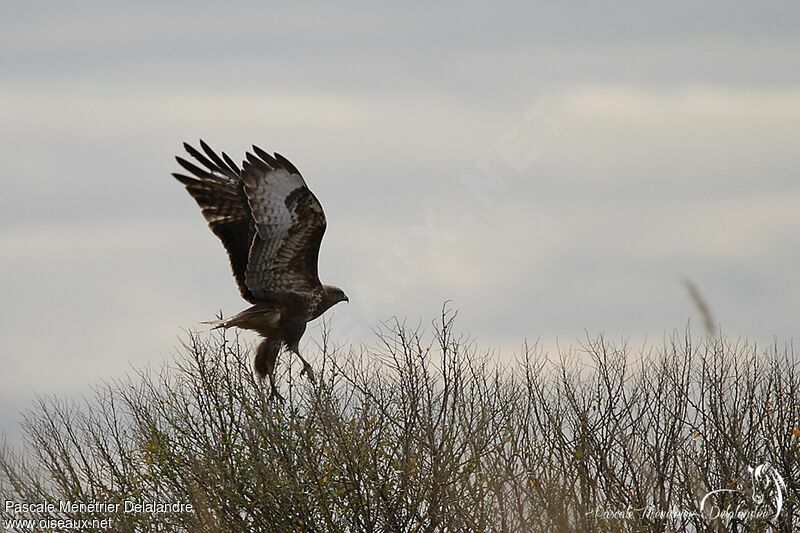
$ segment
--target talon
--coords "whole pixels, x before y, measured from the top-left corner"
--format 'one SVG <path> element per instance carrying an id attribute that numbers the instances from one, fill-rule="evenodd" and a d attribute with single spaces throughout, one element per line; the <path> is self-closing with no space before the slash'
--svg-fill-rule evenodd
<path id="1" fill-rule="evenodd" d="M 310 364 L 305 364 L 303 368 L 300 373 L 300 375 L 307 374 L 308 378 L 311 382 L 312 384 L 316 385 L 316 381 L 314 373 L 312 368 Z"/>
<path id="2" fill-rule="evenodd" d="M 270 394 L 269 397 L 269 401 L 275 400 L 279 402 L 280 403 L 285 403 L 285 400 L 283 396 L 279 394 L 277 390 L 273 389 Z"/>

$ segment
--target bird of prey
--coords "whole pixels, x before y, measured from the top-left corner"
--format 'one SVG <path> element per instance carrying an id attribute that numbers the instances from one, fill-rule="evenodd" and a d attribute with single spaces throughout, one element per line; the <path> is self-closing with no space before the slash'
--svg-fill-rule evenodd
<path id="1" fill-rule="evenodd" d="M 211 230 L 222 242 L 228 254 L 232 270 L 242 297 L 254 305 L 232 317 L 216 322 L 218 328 L 236 327 L 255 331 L 264 338 L 255 350 L 254 369 L 259 378 L 268 377 L 272 396 L 280 399 L 274 379 L 275 365 L 282 346 L 296 354 L 303 363 L 303 372 L 314 382 L 313 369 L 300 353 L 299 342 L 305 331 L 307 322 L 316 318 L 338 302 L 349 301 L 342 289 L 321 283 L 318 274 L 318 258 L 320 246 L 326 227 L 326 218 L 321 205 L 295 166 L 277 152 L 272 155 L 254 145 L 252 153 L 247 153 L 241 169 L 223 152 L 219 155 L 201 140 L 201 151 L 186 143 L 183 147 L 202 167 L 177 156 L 176 161 L 192 176 L 179 173 L 174 174 L 200 206 Z"/>

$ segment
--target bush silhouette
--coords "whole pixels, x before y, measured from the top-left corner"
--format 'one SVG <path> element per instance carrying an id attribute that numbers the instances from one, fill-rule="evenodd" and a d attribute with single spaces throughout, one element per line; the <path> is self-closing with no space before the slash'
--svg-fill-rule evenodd
<path id="1" fill-rule="evenodd" d="M 4 449 L 0 457 L 4 496 L 16 502 L 56 502 L 56 510 L 29 512 L 1 509 L 4 519 L 24 517 L 79 520 L 111 519 L 114 531 L 791 531 L 798 527 L 800 378 L 791 348 L 760 350 L 744 342 L 676 335 L 648 353 L 638 353 L 596 337 L 577 350 L 548 356 L 535 347 L 524 346 L 514 363 L 503 366 L 454 329 L 455 314 L 445 309 L 428 334 L 397 321 L 383 324 L 372 347 L 332 348 L 325 330 L 314 361 L 320 382 L 316 387 L 299 377 L 282 356 L 284 404 L 268 400 L 268 386 L 253 378 L 250 366 L 251 347 L 236 337 L 191 333 L 172 364 L 98 387 L 93 398 L 81 404 L 43 398 L 25 417 L 26 446 L 22 452 Z M 715 506 L 735 505 L 753 486 L 746 467 L 769 463 L 785 481 L 781 513 L 774 519 L 776 500 L 768 498 L 760 505 L 770 516 L 713 517 L 698 504 L 708 491 L 730 489 L 715 496 Z M 119 510 L 81 508 L 66 511 L 57 507 L 61 501 L 121 503 Z M 183 504 L 181 509 L 124 509 L 125 502 Z"/>

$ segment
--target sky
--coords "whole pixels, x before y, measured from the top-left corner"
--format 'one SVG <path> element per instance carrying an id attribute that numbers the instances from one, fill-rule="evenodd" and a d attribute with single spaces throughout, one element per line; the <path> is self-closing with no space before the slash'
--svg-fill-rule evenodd
<path id="1" fill-rule="evenodd" d="M 335 343 L 369 343 L 380 321 L 396 316 L 427 327 L 446 300 L 459 311 L 458 328 L 508 359 L 526 338 L 546 346 L 577 344 L 589 334 L 654 344 L 691 322 L 699 334 L 702 322 L 681 281 L 689 278 L 700 288 L 724 334 L 766 344 L 791 342 L 800 314 L 800 174 L 800 6 L 795 2 L 644 2 L 374 3 L 211 3 L 8 2 L 0 5 L 0 381 L 0 431 L 13 435 L 20 412 L 38 395 L 90 395 L 91 385 L 169 360 L 188 328 L 203 328 L 198 322 L 244 309 L 223 251 L 185 190 L 170 176 L 183 142 L 201 139 L 239 160 L 252 143 L 285 155 L 300 169 L 327 212 L 328 228 L 319 258 L 321 279 L 344 288 L 352 301 L 332 309 Z M 316 322 L 306 336 L 319 335 Z"/>

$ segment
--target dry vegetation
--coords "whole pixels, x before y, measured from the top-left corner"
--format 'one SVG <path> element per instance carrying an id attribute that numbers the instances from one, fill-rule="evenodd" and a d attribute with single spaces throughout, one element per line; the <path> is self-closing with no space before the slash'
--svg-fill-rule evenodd
<path id="1" fill-rule="evenodd" d="M 170 366 L 99 387 L 95 396 L 81 405 L 46 399 L 26 415 L 27 442 L 23 453 L 5 449 L 0 457 L 4 496 L 17 501 L 152 501 L 192 503 L 195 512 L 153 514 L 121 512 L 113 516 L 115 531 L 667 531 L 795 531 L 799 528 L 800 378 L 791 348 L 758 349 L 746 343 L 708 337 L 700 342 L 678 334 L 650 353 L 637 353 L 597 338 L 576 351 L 550 356 L 525 347 L 515 363 L 502 367 L 467 339 L 454 334 L 453 313 L 444 312 L 428 335 L 395 322 L 383 326 L 373 347 L 358 349 L 331 348 L 326 335 L 315 360 L 321 382 L 316 388 L 289 370 L 281 378 L 286 403 L 269 402 L 267 387 L 251 377 L 249 349 L 236 339 L 193 334 Z M 703 494 L 721 488 L 746 491 L 720 493 L 717 504 L 733 504 L 751 489 L 746 466 L 769 462 L 787 483 L 779 519 L 712 520 L 698 511 Z M 104 518 L 108 513 L 52 513 L 53 517 Z M 685 510 L 664 517 L 641 509 Z M 761 507 L 771 510 L 776 500 L 768 497 Z"/>

